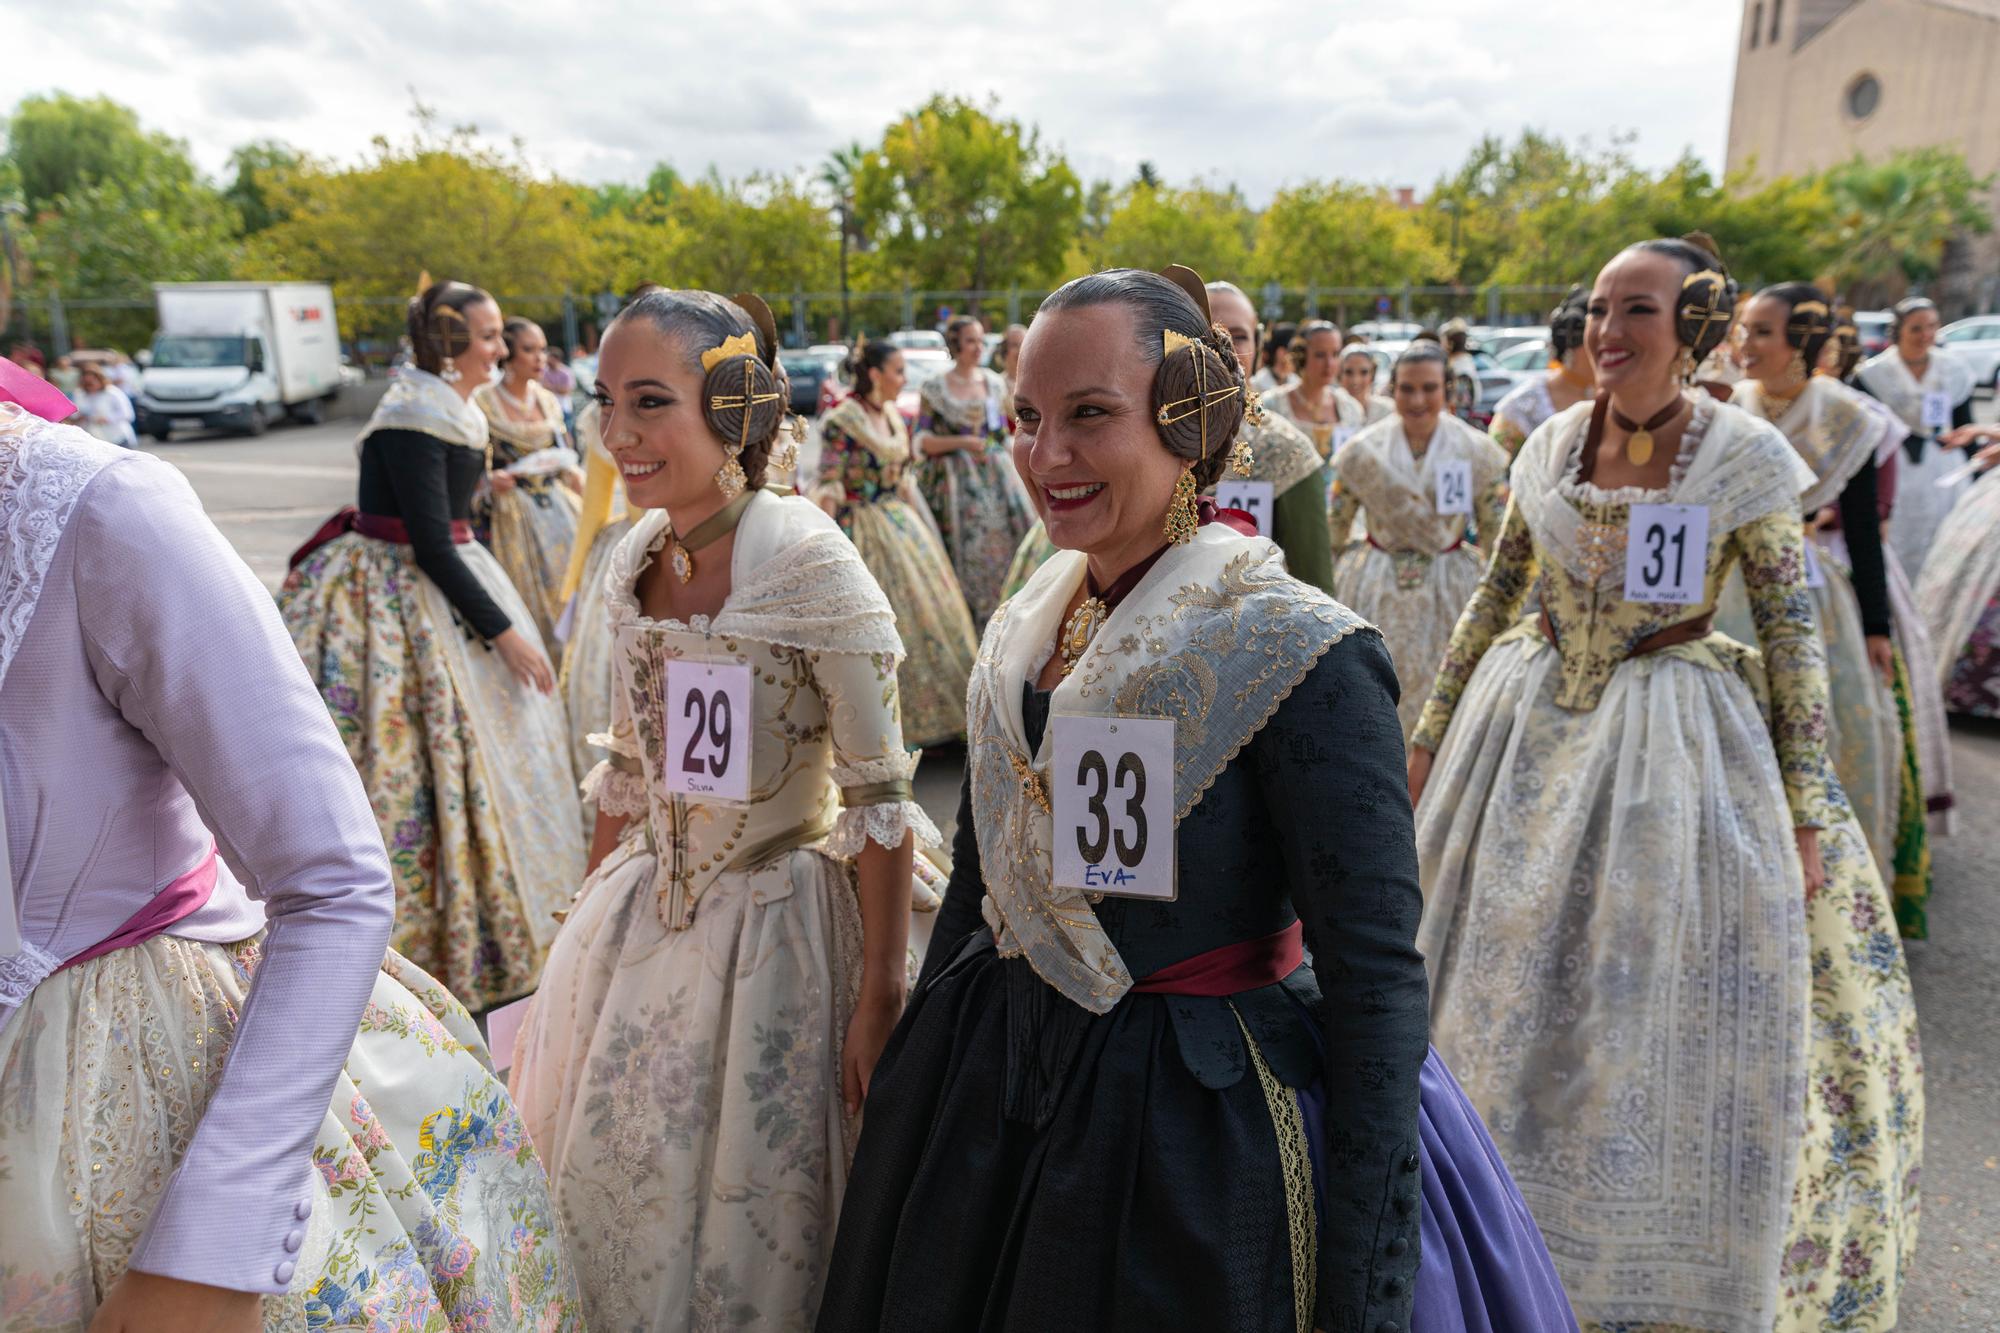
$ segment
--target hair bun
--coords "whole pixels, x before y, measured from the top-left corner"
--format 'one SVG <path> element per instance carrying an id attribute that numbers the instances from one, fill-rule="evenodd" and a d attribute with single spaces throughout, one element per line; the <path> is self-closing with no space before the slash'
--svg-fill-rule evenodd
<path id="1" fill-rule="evenodd" d="M 741 354 L 718 361 L 707 370 L 703 383 L 702 404 L 704 419 L 717 437 L 733 447 L 747 449 L 772 443 L 789 407 L 785 383 L 760 356 Z"/>
<path id="2" fill-rule="evenodd" d="M 1710 234 L 1702 230 L 1694 230 L 1683 235 L 1680 239 L 1689 244 L 1707 253 L 1718 267 L 1727 268 L 1719 246 Z"/>
<path id="3" fill-rule="evenodd" d="M 1199 465 L 1212 460 L 1216 474 L 1232 449 L 1245 413 L 1244 382 L 1226 331 L 1212 325 L 1207 332 L 1166 354 L 1155 373 L 1153 387 L 1155 422 L 1163 442 L 1171 452 L 1198 465 L 1197 483 L 1208 485 L 1214 478 L 1199 476 Z"/>

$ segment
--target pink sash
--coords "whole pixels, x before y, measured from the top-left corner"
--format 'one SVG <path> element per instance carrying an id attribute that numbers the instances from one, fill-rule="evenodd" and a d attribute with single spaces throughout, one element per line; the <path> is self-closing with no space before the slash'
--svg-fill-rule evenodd
<path id="1" fill-rule="evenodd" d="M 118 928 L 112 935 L 61 964 L 58 971 L 95 959 L 118 949 L 138 944 L 163 933 L 201 908 L 209 900 L 217 880 L 217 853 L 212 843 L 209 853 L 195 867 L 172 882 Z"/>

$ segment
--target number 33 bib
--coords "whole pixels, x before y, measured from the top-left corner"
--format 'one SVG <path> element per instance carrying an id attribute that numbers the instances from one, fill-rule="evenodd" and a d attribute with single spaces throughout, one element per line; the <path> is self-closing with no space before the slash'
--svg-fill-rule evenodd
<path id="1" fill-rule="evenodd" d="M 1053 771 L 1054 873 L 1056 886 L 1096 893 L 1169 902 L 1177 896 L 1174 802 L 1174 722 L 1169 719 L 1080 716 L 1053 717 Z"/>

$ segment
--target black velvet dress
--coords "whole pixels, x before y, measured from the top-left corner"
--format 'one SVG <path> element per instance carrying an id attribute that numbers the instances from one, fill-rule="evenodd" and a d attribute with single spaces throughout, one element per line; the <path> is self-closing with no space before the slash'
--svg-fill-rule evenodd
<path id="1" fill-rule="evenodd" d="M 955 846 L 955 869 L 922 977 L 874 1075 L 818 1326 L 822 1333 L 1095 1330 L 1291 1333 L 1298 1325 L 1285 1177 L 1268 1102 L 1243 1034 L 1247 1028 L 1275 1079 L 1324 1109 L 1306 1117 L 1320 1206 L 1314 1325 L 1331 1333 L 1391 1333 L 1408 1327 L 1419 1256 L 1419 1073 L 1427 1051 L 1427 983 L 1414 938 L 1421 911 L 1394 672 L 1378 633 L 1364 628 L 1333 644 L 1177 828 L 1180 899 L 1168 905 L 1107 898 L 1094 909 L 1133 977 L 1302 922 L 1311 960 L 1282 982 L 1225 998 L 1129 993 L 1106 1015 L 1093 1015 L 1042 982 L 1025 958 L 1001 959 L 979 912 L 984 890 L 967 786 Z M 1050 695 L 1029 689 L 1026 728 L 1032 746 L 1046 725 Z"/>

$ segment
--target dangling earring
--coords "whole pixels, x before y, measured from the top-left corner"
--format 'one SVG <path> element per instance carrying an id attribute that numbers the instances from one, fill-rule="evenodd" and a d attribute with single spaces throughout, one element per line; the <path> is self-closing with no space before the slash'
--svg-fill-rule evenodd
<path id="1" fill-rule="evenodd" d="M 1811 373 L 1803 355 L 1802 349 L 1795 349 L 1790 365 L 1790 371 L 1795 384 L 1802 384 L 1809 378 Z"/>
<path id="2" fill-rule="evenodd" d="M 455 384 L 463 380 L 463 373 L 457 369 L 454 358 L 448 355 L 443 358 L 439 378 L 448 383 Z"/>
<path id="3" fill-rule="evenodd" d="M 1697 368 L 1692 349 L 1683 346 L 1678 354 L 1675 364 L 1675 377 L 1684 386 L 1693 382 Z"/>
<path id="4" fill-rule="evenodd" d="M 747 486 L 747 477 L 739 462 L 741 448 L 726 449 L 726 462 L 713 477 L 716 484 L 726 500 L 734 500 Z"/>
<path id="5" fill-rule="evenodd" d="M 1165 540 L 1171 545 L 1183 545 L 1192 540 L 1198 527 L 1197 489 L 1192 476 L 1192 468 L 1186 468 L 1181 472 L 1174 486 L 1169 506 L 1166 512 L 1163 533 Z"/>

